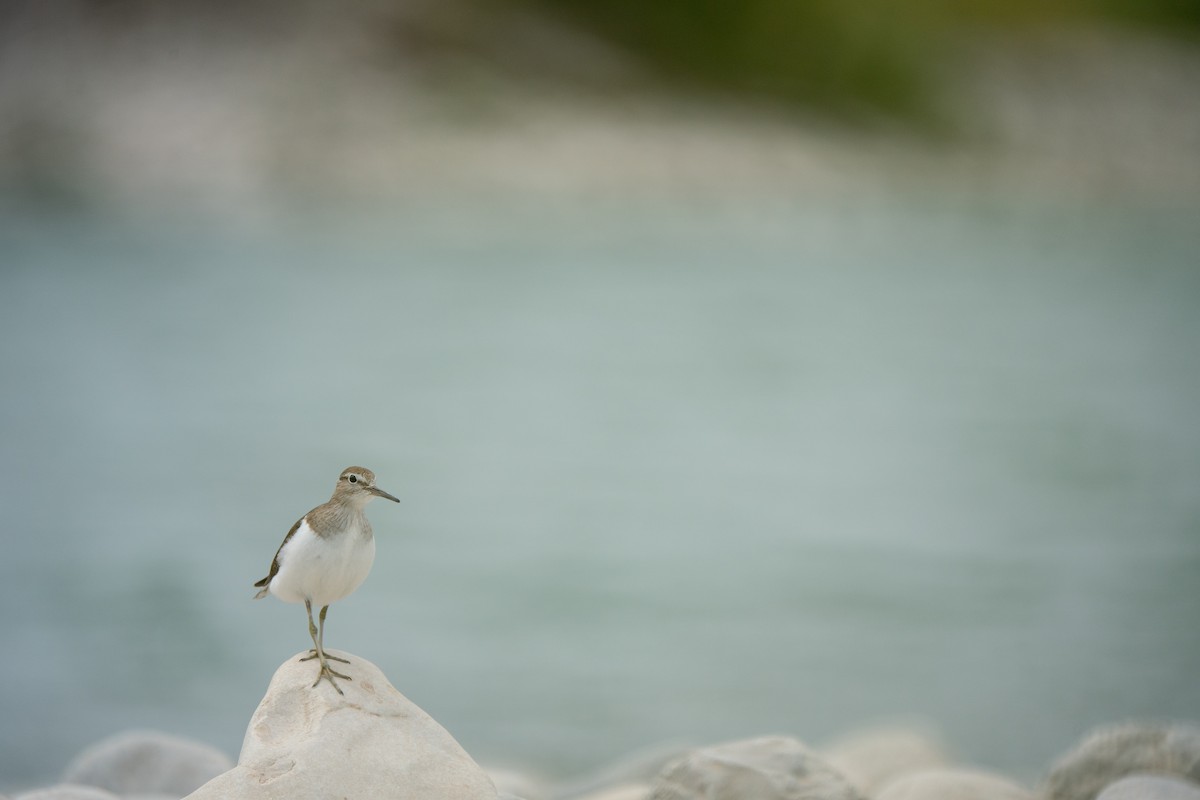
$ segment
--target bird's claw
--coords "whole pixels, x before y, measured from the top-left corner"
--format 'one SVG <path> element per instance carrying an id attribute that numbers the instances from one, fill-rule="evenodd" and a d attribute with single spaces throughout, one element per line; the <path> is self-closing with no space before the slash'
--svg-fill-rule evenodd
<path id="1" fill-rule="evenodd" d="M 336 677 L 345 680 L 352 680 L 351 677 L 337 672 L 332 669 L 326 664 L 322 664 L 320 672 L 317 679 L 314 683 L 311 688 L 316 688 L 323 679 L 327 680 L 340 695 L 345 694 L 333 678 Z"/>

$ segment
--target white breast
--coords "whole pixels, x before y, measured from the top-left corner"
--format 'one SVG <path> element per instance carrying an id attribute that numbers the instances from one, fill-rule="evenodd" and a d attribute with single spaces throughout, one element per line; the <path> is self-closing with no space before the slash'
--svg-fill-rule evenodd
<path id="1" fill-rule="evenodd" d="M 366 578 L 371 568 L 375 553 L 374 537 L 367 535 L 357 525 L 332 537 L 316 536 L 305 519 L 278 554 L 279 570 L 270 583 L 270 592 L 285 602 L 303 602 L 308 599 L 315 607 L 321 607 L 346 597 L 358 588 Z"/>

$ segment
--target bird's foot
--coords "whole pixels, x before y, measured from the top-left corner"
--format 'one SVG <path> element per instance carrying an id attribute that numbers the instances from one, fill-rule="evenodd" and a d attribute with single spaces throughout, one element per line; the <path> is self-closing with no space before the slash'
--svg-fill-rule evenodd
<path id="1" fill-rule="evenodd" d="M 298 661 L 302 662 L 312 660 L 318 658 L 318 652 L 314 649 L 310 649 L 308 656 L 303 657 Z M 347 659 L 326 654 L 325 656 L 326 660 L 332 660 L 347 664 L 351 662 Z"/>
<path id="2" fill-rule="evenodd" d="M 335 671 L 326 663 L 322 662 L 320 671 L 317 679 L 314 683 L 311 688 L 316 688 L 323 679 L 328 680 L 333 687 L 340 695 L 344 694 L 334 679 L 335 677 L 345 680 L 353 680 L 350 676 L 339 673 Z"/>

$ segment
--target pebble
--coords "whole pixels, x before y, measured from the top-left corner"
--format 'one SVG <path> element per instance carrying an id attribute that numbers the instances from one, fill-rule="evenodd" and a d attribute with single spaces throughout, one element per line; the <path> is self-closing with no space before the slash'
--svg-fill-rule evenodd
<path id="1" fill-rule="evenodd" d="M 1097 796 L 1097 800 L 1200 800 L 1200 785 L 1180 779 L 1158 775 L 1139 774 L 1123 778 L 1109 785 Z"/>
<path id="2" fill-rule="evenodd" d="M 69 783 L 61 783 L 49 787 L 38 789 L 17 795 L 13 800 L 122 800 L 119 796 L 108 791 L 91 786 Z"/>
<path id="3" fill-rule="evenodd" d="M 520 800 L 546 800 L 549 794 L 544 780 L 535 777 L 528 773 L 508 767 L 486 766 L 485 771 L 501 795 L 509 795 Z"/>
<path id="4" fill-rule="evenodd" d="M 649 800 L 651 789 L 648 785 L 640 784 L 623 784 L 579 797 L 573 800 Z"/>
<path id="5" fill-rule="evenodd" d="M 1177 777 L 1200 784 L 1200 727 L 1188 724 L 1152 724 L 1131 722 L 1097 728 L 1086 735 L 1078 745 L 1055 762 L 1044 783 L 1043 794 L 1048 800 L 1094 800 L 1106 786 L 1126 776 L 1139 773 L 1150 773 Z"/>
<path id="6" fill-rule="evenodd" d="M 815 752 L 796 739 L 773 736 L 733 742 L 697 749 L 668 765 L 652 784 L 651 800 L 798 800 L 812 798 L 823 800 L 860 800 L 861 796 L 851 784 Z"/>
<path id="7" fill-rule="evenodd" d="M 886 784 L 876 796 L 874 800 L 1032 800 L 1032 793 L 1005 778 L 981 771 L 943 768 L 918 771 L 901 776 Z"/>
<path id="8" fill-rule="evenodd" d="M 206 744 L 156 731 L 128 731 L 104 739 L 83 750 L 67 767 L 62 778 L 64 783 L 99 787 L 118 795 L 141 794 L 157 794 L 181 798 L 233 766 L 232 760 L 224 753 Z"/>
<path id="9" fill-rule="evenodd" d="M 916 726 L 879 726 L 865 729 L 846 735 L 818 750 L 833 768 L 839 770 L 863 795 L 872 796 L 887 783 L 901 776 L 912 772 L 949 766 L 950 760 L 939 738 L 934 734 Z"/>

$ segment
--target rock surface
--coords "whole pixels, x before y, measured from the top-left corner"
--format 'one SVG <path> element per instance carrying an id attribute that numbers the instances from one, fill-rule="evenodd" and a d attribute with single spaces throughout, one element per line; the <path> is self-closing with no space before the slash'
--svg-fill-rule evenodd
<path id="1" fill-rule="evenodd" d="M 663 770 L 666 766 L 691 752 L 692 748 L 676 741 L 668 741 L 641 748 L 586 774 L 578 776 L 554 786 L 550 795 L 557 800 L 593 800 L 616 788 L 639 787 L 644 790 L 644 797 L 650 794 L 649 785 Z"/>
<path id="2" fill-rule="evenodd" d="M 840 772 L 863 794 L 872 796 L 887 783 L 903 775 L 922 770 L 946 767 L 950 762 L 942 744 L 934 735 L 915 727 L 888 726 L 865 729 L 838 739 L 818 751 L 832 767 Z"/>
<path id="3" fill-rule="evenodd" d="M 91 786 L 69 783 L 62 783 L 56 785 L 26 792 L 16 796 L 13 800 L 122 800 L 119 796 L 108 791 Z"/>
<path id="4" fill-rule="evenodd" d="M 1138 773 L 1149 773 L 1179 777 L 1200 784 L 1200 727 L 1184 724 L 1173 725 L 1126 723 L 1097 729 L 1086 736 L 1083 741 L 1054 764 L 1045 782 L 1043 793 L 1048 800 L 1094 800 L 1107 785 L 1123 777 Z"/>
<path id="5" fill-rule="evenodd" d="M 876 800 L 1032 800 L 1032 793 L 1006 779 L 987 773 L 963 769 L 930 769 L 904 775 L 887 784 L 876 796 Z"/>
<path id="6" fill-rule="evenodd" d="M 545 800 L 549 793 L 545 781 L 538 779 L 527 773 L 513 768 L 492 766 L 485 766 L 485 771 L 501 796 L 507 795 L 524 800 Z"/>
<path id="7" fill-rule="evenodd" d="M 322 800 L 345 797 L 378 800 L 496 800 L 499 794 L 486 774 L 438 723 L 394 688 L 377 667 L 359 656 L 329 651 L 352 662 L 335 666 L 353 679 L 339 682 L 345 695 L 341 696 L 326 681 L 312 687 L 318 669 L 312 661 L 300 662 L 301 653 L 289 659 L 276 672 L 263 699 L 250 720 L 237 766 L 198 789 L 188 800 Z"/>
<path id="8" fill-rule="evenodd" d="M 1180 779 L 1155 775 L 1134 775 L 1119 780 L 1109 785 L 1098 795 L 1097 800 L 1200 800 L 1200 785 Z"/>
<path id="9" fill-rule="evenodd" d="M 233 762 L 227 755 L 209 745 L 155 731 L 129 731 L 103 739 L 82 751 L 67 767 L 62 778 L 64 784 L 76 784 L 102 788 L 119 795 L 138 794 L 164 794 L 179 798 L 193 791 L 216 776 L 232 768 Z"/>
<path id="10" fill-rule="evenodd" d="M 785 737 L 763 737 L 698 749 L 666 766 L 652 785 L 651 800 L 860 800 L 860 795 L 845 778 L 838 773 L 814 752 L 797 740 Z"/>
<path id="11" fill-rule="evenodd" d="M 576 798 L 576 800 L 649 800 L 652 791 L 648 785 L 636 784 L 623 784 L 605 789 Z"/>

